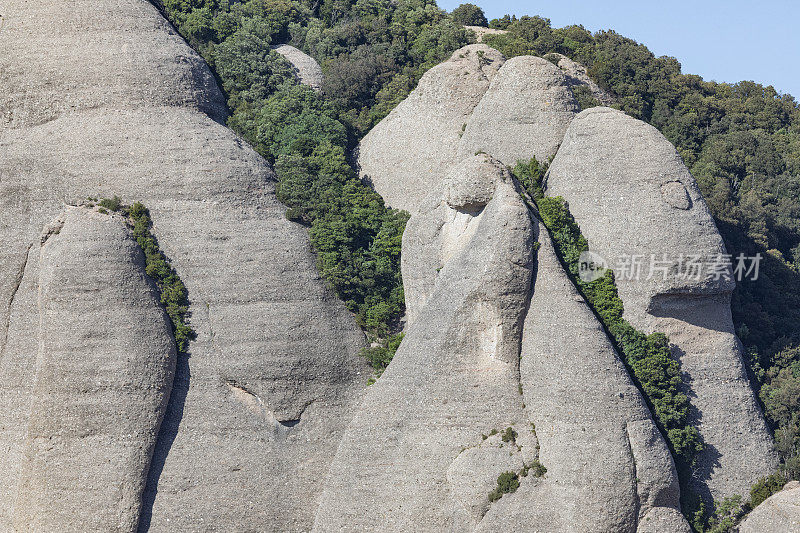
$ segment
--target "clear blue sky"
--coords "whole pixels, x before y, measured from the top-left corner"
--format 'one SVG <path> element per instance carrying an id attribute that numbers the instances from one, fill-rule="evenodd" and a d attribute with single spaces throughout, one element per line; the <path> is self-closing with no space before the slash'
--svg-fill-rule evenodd
<path id="1" fill-rule="evenodd" d="M 469 0 L 484 9 L 488 19 L 497 18 L 505 14 L 538 15 L 551 20 L 553 28 L 579 23 L 589 30 L 612 29 L 647 46 L 657 56 L 666 55 L 676 57 L 680 62 L 684 73 L 697 74 L 708 80 L 731 82 L 750 80 L 775 87 L 778 91 L 792 94 L 800 101 L 800 0 L 724 1 L 717 0 L 631 1 L 564 0 L 548 2 L 517 0 Z M 438 0 L 438 5 L 449 12 L 464 1 Z"/>

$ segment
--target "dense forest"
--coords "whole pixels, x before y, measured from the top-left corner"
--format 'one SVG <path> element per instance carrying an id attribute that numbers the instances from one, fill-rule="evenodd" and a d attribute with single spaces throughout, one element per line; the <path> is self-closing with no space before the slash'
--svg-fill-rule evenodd
<path id="1" fill-rule="evenodd" d="M 231 115 L 228 124 L 252 144 L 276 168 L 278 197 L 288 206 L 287 217 L 308 226 L 321 273 L 356 316 L 365 331 L 382 344 L 366 352 L 378 372 L 387 365 L 397 344 L 404 299 L 399 269 L 400 241 L 408 214 L 386 208 L 380 196 L 359 180 L 350 155 L 360 139 L 410 93 L 424 72 L 476 38 L 464 25 L 487 25 L 481 9 L 465 4 L 449 15 L 430 0 L 252 0 L 232 3 L 227 0 L 163 0 L 160 6 L 182 35 L 211 64 L 227 97 Z M 741 282 L 734 295 L 733 312 L 737 330 L 748 351 L 748 366 L 772 427 L 783 463 L 781 477 L 763 482 L 750 497 L 755 502 L 783 477 L 800 478 L 800 109 L 794 98 L 753 82 L 717 83 L 683 73 L 676 58 L 654 56 L 645 46 L 609 30 L 592 33 L 579 26 L 552 28 L 547 18 L 507 16 L 487 24 L 508 34 L 488 36 L 486 41 L 509 57 L 526 54 L 544 56 L 557 51 L 585 65 L 590 76 L 615 99 L 616 107 L 657 127 L 676 147 L 700 185 L 731 253 L 764 254 L 759 279 Z M 269 47 L 287 42 L 318 59 L 326 75 L 322 94 L 297 84 L 283 58 Z"/>

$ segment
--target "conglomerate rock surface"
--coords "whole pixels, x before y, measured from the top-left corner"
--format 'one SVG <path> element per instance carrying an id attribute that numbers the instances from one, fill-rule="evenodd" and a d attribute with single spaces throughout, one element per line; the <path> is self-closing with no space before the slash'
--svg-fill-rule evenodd
<path id="1" fill-rule="evenodd" d="M 69 204 L 78 204 L 90 196 L 120 196 L 126 202 L 142 201 L 150 210 L 159 244 L 189 289 L 191 325 L 198 332 L 185 357 L 178 358 L 174 385 L 149 469 L 131 470 L 137 486 L 145 484 L 140 528 L 155 531 L 231 530 L 302 531 L 309 530 L 323 477 L 350 414 L 351 405 L 369 378 L 369 370 L 357 353 L 365 342 L 352 317 L 320 280 L 305 229 L 286 220 L 283 207 L 274 197 L 274 177 L 268 165 L 220 122 L 225 118 L 224 101 L 206 65 L 174 32 L 152 5 L 143 0 L 55 2 L 8 1 L 4 4 L 0 62 L 0 254 L 0 452 L 0 531 L 12 530 L 12 506 L 18 486 L 41 475 L 38 465 L 20 466 L 36 444 L 25 437 L 37 411 L 48 412 L 40 387 L 32 383 L 43 325 L 37 295 L 42 269 L 37 251 L 41 230 Z M 101 511 L 91 507 L 81 522 L 64 521 L 59 530 L 114 530 L 93 526 Z M 53 471 L 52 487 L 84 484 L 79 469 Z M 52 351 L 51 368 L 69 364 Z M 80 349 L 90 351 L 94 345 L 86 338 Z M 93 268 L 107 268 L 102 256 Z"/>
<path id="2" fill-rule="evenodd" d="M 466 157 L 484 152 L 511 167 L 519 160 L 528 160 L 535 156 L 544 162 L 554 155 L 567 127 L 579 108 L 563 73 L 553 64 L 543 59 L 530 56 L 516 57 L 507 61 L 499 52 L 483 44 L 475 44 L 456 51 L 450 59 L 427 72 L 411 95 L 363 139 L 358 154 L 362 176 L 370 182 L 390 206 L 414 212 L 428 193 L 441 182 L 450 167 Z"/>
<path id="3" fill-rule="evenodd" d="M 80 208 L 68 208 L 49 228 L 32 252 L 39 255 L 39 325 L 30 417 L 22 447 L 17 493 L 13 503 L 13 527 L 20 531 L 134 531 L 137 526 L 148 469 L 172 386 L 177 357 L 169 320 L 160 303 L 156 287 L 145 274 L 144 255 L 121 219 Z"/>
<path id="4" fill-rule="evenodd" d="M 320 280 L 305 229 L 288 221 L 274 193 L 274 175 L 264 160 L 225 127 L 225 101 L 207 67 L 145 0 L 9 1 L 4 5 L 0 61 L 0 347 L 0 531 L 497 531 L 688 532 L 678 509 L 679 488 L 668 448 L 607 336 L 560 265 L 549 237 L 505 167 L 534 156 L 543 161 L 559 151 L 548 178 L 548 193 L 564 195 L 593 247 L 612 263 L 627 254 L 723 253 L 725 249 L 695 184 L 671 146 L 650 127 L 602 107 L 578 115 L 567 67 L 531 57 L 509 59 L 483 44 L 467 46 L 424 76 L 417 89 L 366 137 L 360 147 L 361 172 L 391 204 L 414 213 L 402 241 L 409 327 L 393 362 L 374 386 L 364 388 L 371 371 L 356 353 L 366 344 L 352 317 Z M 776 466 L 769 436 L 745 375 L 730 316 L 731 281 L 618 280 L 628 317 L 639 329 L 667 332 L 688 375 L 695 419 L 709 447 L 700 460 L 702 484 L 715 496 L 746 493 L 750 483 Z M 194 339 L 185 354 L 177 354 L 152 282 L 143 273 L 142 256 L 120 218 L 81 207 L 87 197 L 113 197 L 148 206 L 160 246 L 188 287 Z M 783 520 L 793 512 L 782 492 L 758 508 L 743 526 Z M 517 474 L 521 486 L 498 499 L 489 498 L 503 472 Z M 538 460 L 548 469 L 537 477 Z"/>
<path id="5" fill-rule="evenodd" d="M 680 488 L 671 455 L 640 393 L 631 380 L 604 330 L 559 263 L 548 232 L 541 228 L 533 294 L 525 320 L 520 358 L 520 379 L 528 420 L 534 426 L 540 447 L 539 459 L 548 471 L 542 479 L 524 479 L 516 493 L 504 497 L 490 510 L 478 532 L 504 531 L 525 523 L 527 531 L 546 532 L 690 532 L 689 527 L 680 512 Z"/>
<path id="6" fill-rule="evenodd" d="M 519 388 L 518 356 L 522 322 L 529 293 L 533 266 L 534 223 L 507 171 L 489 161 L 467 162 L 462 170 L 487 172 L 481 176 L 470 176 L 490 187 L 475 194 L 474 187 L 437 188 L 425 201 L 418 215 L 410 221 L 403 240 L 404 251 L 413 256 L 430 246 L 430 231 L 451 234 L 450 226 L 473 227 L 459 239 L 449 256 L 428 264 L 428 275 L 436 278 L 432 289 L 416 305 L 416 316 L 389 368 L 369 390 L 342 440 L 326 483 L 314 531 L 473 531 L 488 506 L 488 493 L 469 489 L 482 486 L 481 476 L 491 484 L 509 465 L 485 457 L 492 449 L 470 450 L 483 444 L 482 436 L 523 422 L 524 410 Z M 524 458 L 535 459 L 535 446 L 518 447 L 507 442 L 506 458 L 521 453 L 517 469 L 522 469 Z M 472 479 L 480 462 L 498 468 Z"/>
<path id="7" fill-rule="evenodd" d="M 473 111 L 489 88 L 490 83 L 506 60 L 499 52 L 483 44 L 473 44 L 457 50 L 450 59 L 430 69 L 421 79 L 416 89 L 367 135 L 360 144 L 358 161 L 362 176 L 372 184 L 390 206 L 412 212 L 438 184 L 452 165 L 458 161 L 457 148 Z"/>
<path id="8" fill-rule="evenodd" d="M 739 526 L 739 533 L 800 533 L 800 483 L 794 481 L 786 485 L 782 491 L 772 496 L 763 502 L 752 511 Z"/>
<path id="9" fill-rule="evenodd" d="M 741 344 L 734 332 L 729 299 L 735 285 L 729 265 L 714 269 L 726 248 L 695 182 L 672 145 L 653 127 L 610 108 L 596 107 L 583 112 L 574 119 L 545 179 L 547 195 L 564 197 L 589 244 L 617 273 L 616 281 L 625 307 L 625 317 L 636 327 L 647 333 L 657 331 L 667 334 L 684 373 L 693 410 L 691 416 L 707 446 L 698 459 L 699 470 L 695 490 L 704 495 L 707 489 L 718 500 L 734 494 L 747 494 L 751 485 L 761 477 L 773 473 L 777 464 L 770 435 L 746 375 Z"/>
<path id="10" fill-rule="evenodd" d="M 340 445 L 317 516 L 316 531 L 498 531 L 523 526 L 526 531 L 689 532 L 679 509 L 679 487 L 671 456 L 644 403 L 600 325 L 562 269 L 546 233 L 520 195 L 505 166 L 483 154 L 456 164 L 436 191 L 429 195 L 409 222 L 404 237 L 403 275 L 408 297 L 409 324 L 405 339 L 388 370 L 369 391 Z M 489 496 L 502 472 L 514 472 L 522 482 L 518 490 L 492 503 Z M 539 459 L 548 470 L 543 477 L 522 473 Z M 490 430 L 502 431 L 512 427 L 516 436 L 499 440 Z M 533 241 L 538 234 L 541 245 L 536 263 Z M 535 264 L 536 275 L 532 301 L 529 290 Z"/>

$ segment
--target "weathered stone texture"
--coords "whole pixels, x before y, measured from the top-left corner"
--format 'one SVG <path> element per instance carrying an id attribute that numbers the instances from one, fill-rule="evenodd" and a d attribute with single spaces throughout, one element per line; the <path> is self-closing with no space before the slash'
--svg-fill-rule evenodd
<path id="1" fill-rule="evenodd" d="M 782 491 L 769 498 L 753 510 L 739 526 L 738 533 L 800 533 L 800 483 L 794 481 L 786 485 Z"/>
<path id="2" fill-rule="evenodd" d="M 520 448 L 509 443 L 504 449 L 509 462 L 493 459 L 475 449 L 492 430 L 502 430 L 521 421 L 524 414 L 518 379 L 518 355 L 522 321 L 531 281 L 535 227 L 527 209 L 507 173 L 488 161 L 466 162 L 463 171 L 482 170 L 490 173 L 483 178 L 496 184 L 491 199 L 484 194 L 468 200 L 473 210 L 462 214 L 474 218 L 462 225 L 476 224 L 472 235 L 461 238 L 449 259 L 429 262 L 427 275 L 436 278 L 428 297 L 419 300 L 416 315 L 390 367 L 370 389 L 343 439 L 330 472 L 316 520 L 315 531 L 468 531 L 474 528 L 488 504 L 486 486 L 496 484 L 497 476 L 526 457 L 535 457 L 534 445 L 520 439 Z M 458 209 L 447 205 L 447 194 L 439 187 L 407 229 L 403 244 L 406 255 L 415 256 L 431 245 L 431 227 L 446 235 Z"/>
<path id="3" fill-rule="evenodd" d="M 541 162 L 548 161 L 556 152 L 565 132 L 575 114 L 580 110 L 564 76 L 555 65 L 541 58 L 530 56 L 521 56 L 507 60 L 493 80 L 488 90 L 475 109 L 468 122 L 459 146 L 460 156 L 467 156 L 482 151 L 512 167 L 520 160 L 528 160 L 535 156 Z"/>
<path id="4" fill-rule="evenodd" d="M 699 482 L 694 490 L 718 499 L 735 494 L 746 494 L 754 481 L 773 472 L 777 464 L 771 438 L 747 378 L 742 357 L 742 347 L 734 333 L 729 300 L 735 283 L 724 276 L 712 276 L 707 267 L 699 279 L 677 275 L 692 256 L 711 257 L 726 253 L 724 245 L 695 181 L 672 146 L 655 128 L 615 110 L 599 107 L 584 111 L 574 119 L 546 178 L 547 195 L 564 197 L 594 252 L 598 253 L 613 267 L 636 255 L 643 263 L 641 275 L 617 275 L 617 283 L 628 321 L 647 333 L 658 331 L 667 334 L 687 376 L 688 392 L 693 408 L 692 417 L 708 447 L 699 455 Z M 669 270 L 667 277 L 661 269 L 649 275 L 651 258 Z"/>
<path id="5" fill-rule="evenodd" d="M 567 80 L 568 85 L 572 88 L 582 86 L 587 88 L 592 96 L 603 105 L 609 106 L 613 104 L 615 100 L 613 97 L 597 85 L 589 76 L 585 66 L 559 53 L 552 53 L 551 55 L 557 58 L 557 66 L 562 70 Z"/>
<path id="6" fill-rule="evenodd" d="M 492 507 L 477 531 L 505 531 L 525 524 L 526 531 L 545 532 L 689 532 L 689 527 L 680 513 L 678 480 L 671 456 L 639 392 L 632 382 L 603 329 L 560 265 L 546 230 L 542 229 L 539 236 L 535 285 L 524 327 L 520 364 L 520 373 L 527 417 L 533 423 L 540 446 L 539 459 L 548 471 L 542 479 L 524 479 L 517 493 L 505 496 Z"/>
<path id="7" fill-rule="evenodd" d="M 550 62 L 532 56 L 518 57 L 506 61 L 500 53 L 486 45 L 478 44 L 459 49 L 450 59 L 426 73 L 413 93 L 366 136 L 360 145 L 358 159 L 363 177 L 369 181 L 391 206 L 414 212 L 428 193 L 444 179 L 449 168 L 464 158 L 483 152 L 509 166 L 534 156 L 544 162 L 554 155 L 570 122 L 579 109 L 562 72 Z"/>
<path id="8" fill-rule="evenodd" d="M 452 165 L 458 161 L 457 148 L 470 116 L 489 87 L 491 81 L 506 60 L 500 53 L 486 45 L 476 44 L 457 50 L 449 60 L 433 68 L 422 77 L 417 88 L 362 140 L 359 150 L 359 162 L 362 176 L 371 181 L 375 188 L 392 207 L 414 211 L 420 203 L 438 184 Z"/>
<path id="9" fill-rule="evenodd" d="M 290 63 L 299 82 L 306 85 L 317 91 L 321 91 L 324 83 L 324 77 L 323 72 L 319 64 L 315 59 L 296 48 L 290 45 L 282 44 L 272 48 Z"/>
<path id="10" fill-rule="evenodd" d="M 17 531 L 57 532 L 82 531 L 133 531 L 137 527 L 146 476 L 172 385 L 176 361 L 175 343 L 155 285 L 145 274 L 144 255 L 121 219 L 85 209 L 70 208 L 56 221 L 41 248 L 39 274 L 39 328 L 32 401 L 12 522 Z"/>
<path id="11" fill-rule="evenodd" d="M 289 222 L 274 195 L 274 176 L 265 162 L 240 139 L 213 119 L 224 118 L 223 99 L 204 63 L 174 33 L 150 4 L 142 0 L 61 3 L 12 0 L 5 5 L 3 36 L 0 47 L 3 74 L 0 87 L 0 242 L 7 243 L 0 252 L 0 325 L 8 324 L 8 337 L 0 363 L 0 399 L 8 398 L 13 408 L 0 414 L 0 449 L 12 452 L 0 458 L 0 495 L 15 493 L 22 448 L 19 424 L 26 425 L 32 390 L 30 383 L 37 346 L 22 335 L 35 330 L 39 319 L 35 296 L 39 254 L 32 254 L 24 268 L 27 249 L 36 250 L 41 229 L 62 211 L 65 203 L 75 204 L 91 196 L 121 196 L 125 202 L 141 201 L 150 209 L 159 243 L 188 287 L 196 339 L 177 366 L 175 383 L 156 449 L 144 499 L 142 525 L 153 531 L 195 531 L 200 523 L 209 530 L 308 531 L 321 485 L 354 402 L 369 377 L 369 367 L 357 354 L 365 342 L 352 317 L 319 278 L 305 228 Z M 7 528 L 10 516 L 5 499 L 0 499 L 0 530 Z"/>

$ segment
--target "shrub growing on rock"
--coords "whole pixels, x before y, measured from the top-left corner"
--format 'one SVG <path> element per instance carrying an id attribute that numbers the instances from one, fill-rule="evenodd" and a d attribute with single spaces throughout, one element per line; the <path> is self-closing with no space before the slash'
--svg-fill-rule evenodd
<path id="1" fill-rule="evenodd" d="M 519 476 L 513 472 L 504 472 L 497 477 L 497 486 L 493 491 L 489 493 L 488 498 L 490 502 L 494 502 L 500 499 L 504 494 L 513 493 L 520 487 Z"/>

